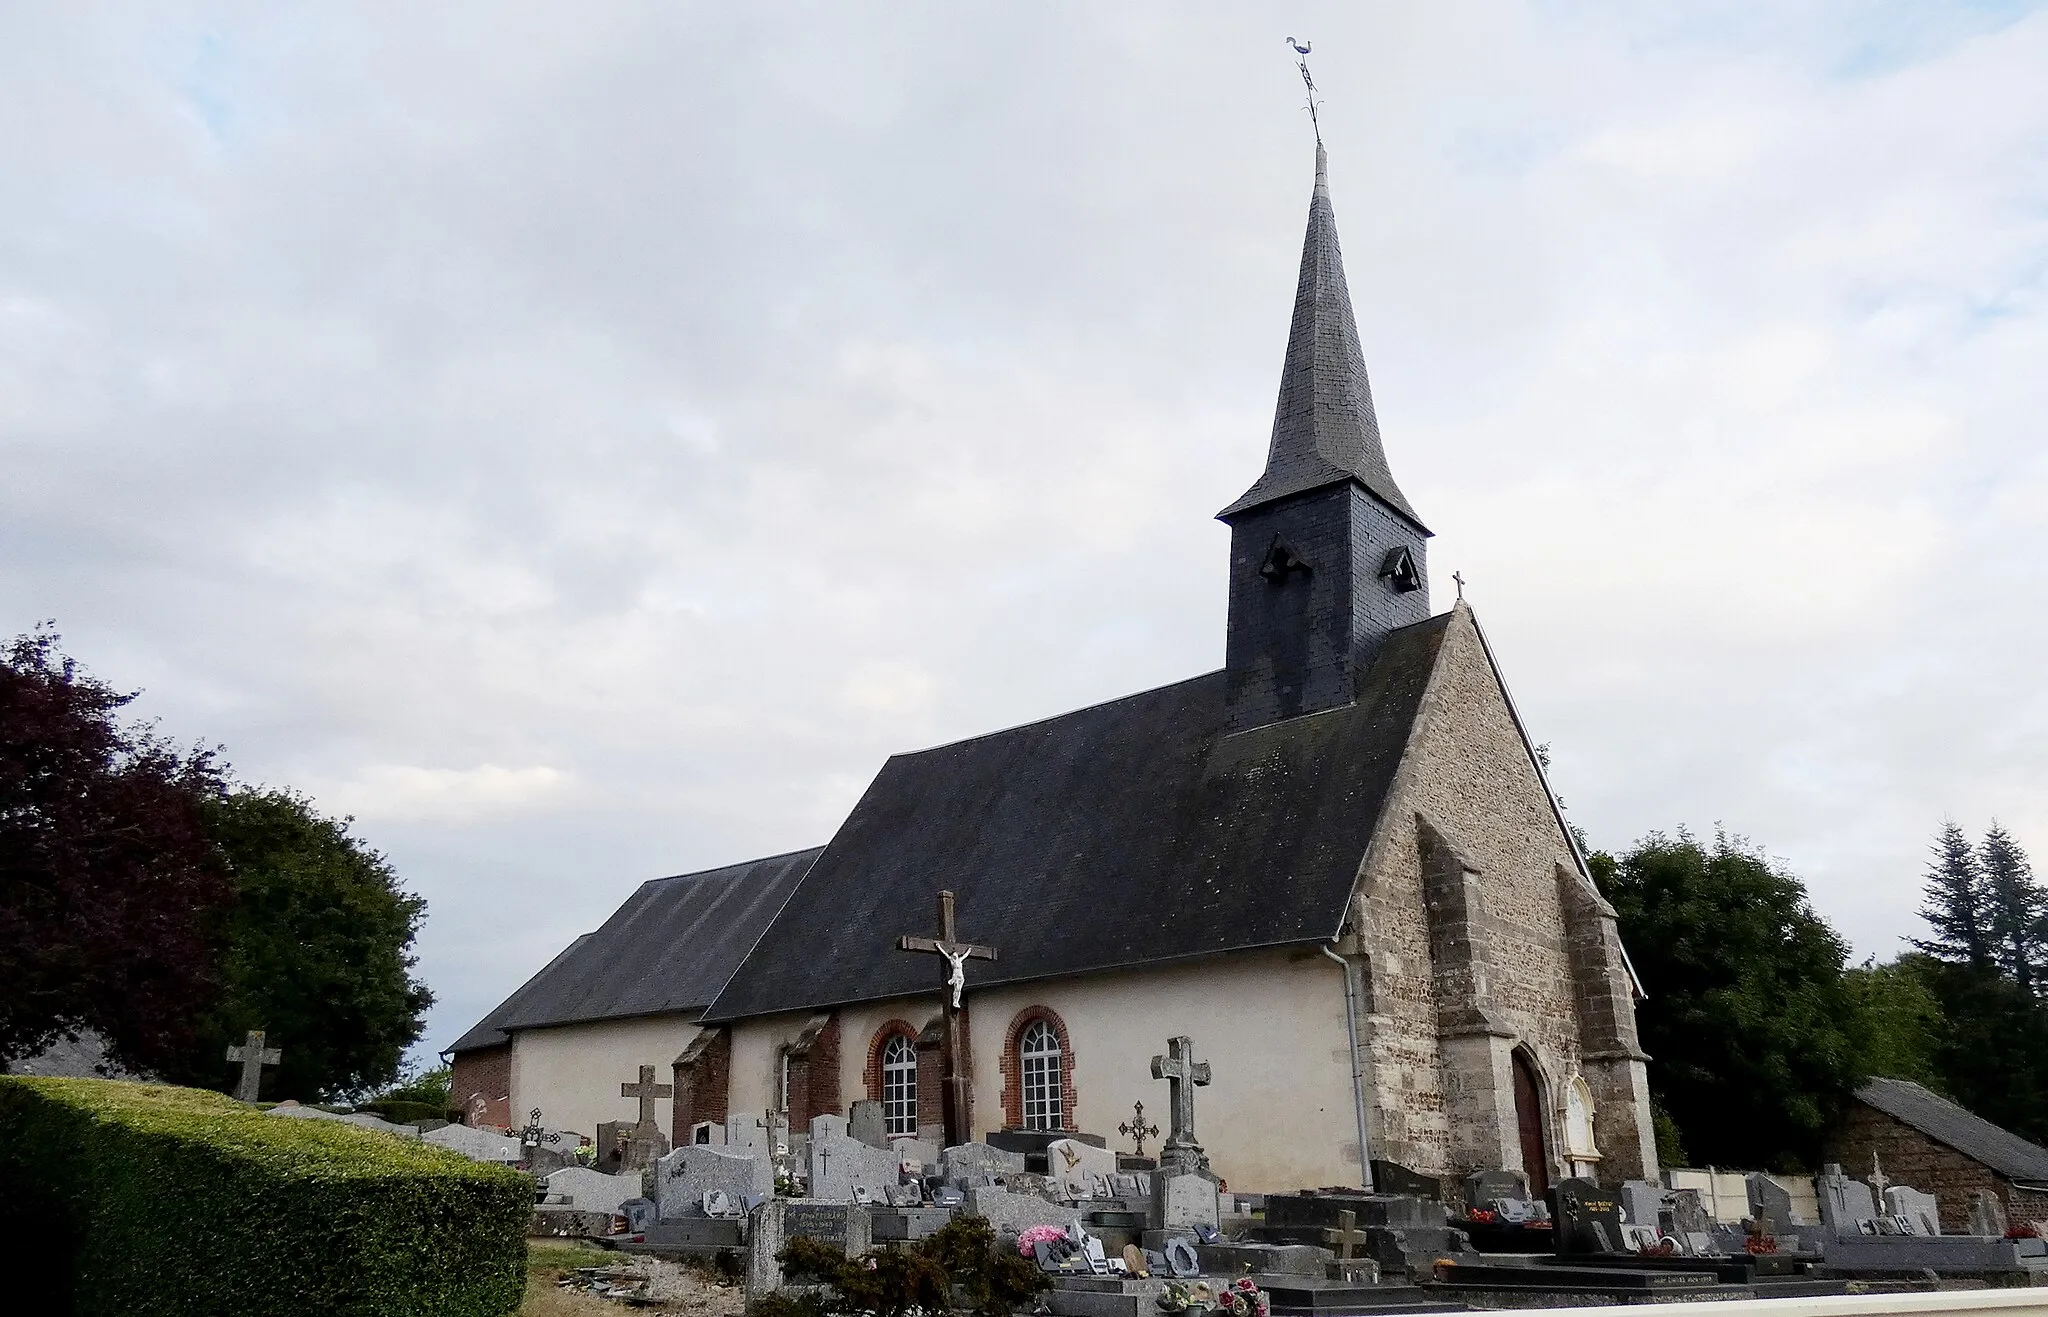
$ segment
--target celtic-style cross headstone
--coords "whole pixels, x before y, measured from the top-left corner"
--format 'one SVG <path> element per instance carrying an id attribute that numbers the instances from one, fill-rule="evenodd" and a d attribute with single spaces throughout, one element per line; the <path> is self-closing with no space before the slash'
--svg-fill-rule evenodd
<path id="1" fill-rule="evenodd" d="M 658 1128 L 654 1112 L 655 1101 L 660 1098 L 671 1097 L 674 1091 L 672 1084 L 655 1084 L 655 1066 L 643 1065 L 638 1068 L 639 1078 L 637 1083 L 621 1083 L 621 1096 L 637 1098 L 639 1102 L 638 1128 Z"/>
<path id="2" fill-rule="evenodd" d="M 263 1066 L 277 1066 L 281 1061 L 281 1049 L 265 1047 L 266 1033 L 261 1030 L 247 1031 L 244 1046 L 229 1046 L 226 1050 L 226 1061 L 241 1064 L 241 1075 L 234 1095 L 241 1101 L 252 1104 L 258 1101 L 261 1070 Z"/>
<path id="3" fill-rule="evenodd" d="M 1206 1157 L 1194 1131 L 1194 1087 L 1208 1085 L 1212 1079 L 1209 1063 L 1194 1061 L 1192 1038 L 1178 1035 L 1170 1040 L 1168 1055 L 1154 1057 L 1150 1063 L 1153 1078 L 1169 1080 L 1171 1099 L 1170 1131 L 1162 1152 L 1162 1160 L 1190 1165 L 1205 1165 Z"/>
<path id="4" fill-rule="evenodd" d="M 964 962 L 970 959 L 994 961 L 998 955 L 993 947 L 959 941 L 955 926 L 955 893 L 943 889 L 939 894 L 940 937 L 936 939 L 918 935 L 901 935 L 896 943 L 899 950 L 934 954 L 944 957 L 949 967 L 942 1004 L 945 1033 L 946 1078 L 945 1129 L 947 1145 L 963 1144 L 972 1138 L 971 1083 L 960 1062 L 966 1048 L 959 1021 L 965 982 Z"/>
<path id="5" fill-rule="evenodd" d="M 1134 1155 L 1144 1157 L 1143 1144 L 1147 1138 L 1157 1135 L 1160 1131 L 1156 1124 L 1147 1124 L 1144 1115 L 1144 1106 L 1141 1100 L 1134 1103 L 1133 1115 L 1130 1121 L 1121 1123 L 1118 1128 L 1119 1132 L 1134 1140 Z"/>
<path id="6" fill-rule="evenodd" d="M 536 1108 L 531 1111 L 528 1124 L 520 1130 L 521 1147 L 530 1154 L 540 1149 L 543 1144 L 556 1144 L 560 1142 L 561 1136 L 559 1132 L 548 1131 L 541 1125 L 542 1109 Z"/>

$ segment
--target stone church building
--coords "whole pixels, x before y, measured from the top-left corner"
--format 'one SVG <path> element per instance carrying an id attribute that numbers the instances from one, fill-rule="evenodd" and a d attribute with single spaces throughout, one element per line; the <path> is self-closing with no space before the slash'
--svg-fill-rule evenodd
<path id="1" fill-rule="evenodd" d="M 1112 1140 L 1137 1101 L 1163 1117 L 1167 1094 L 1148 1069 L 1171 1035 L 1190 1035 L 1215 1076 L 1197 1100 L 1197 1128 L 1219 1174 L 1245 1192 L 1362 1182 L 1375 1158 L 1439 1176 L 1496 1168 L 1524 1169 L 1537 1187 L 1575 1170 L 1609 1183 L 1657 1173 L 1644 1063 L 1634 1022 L 1635 983 L 1609 906 L 1590 882 L 1475 613 L 1463 602 L 1432 615 L 1425 524 L 1393 478 L 1372 406 L 1320 150 L 1266 469 L 1218 515 L 1232 534 L 1224 668 L 1044 721 L 890 759 L 825 847 L 645 884 L 602 928 L 581 938 L 454 1045 L 455 1102 L 479 1101 L 493 1122 L 515 1123 L 538 1106 L 552 1125 L 583 1130 L 633 1113 L 617 1086 L 650 1062 L 673 1076 L 673 1137 L 684 1142 L 729 1113 L 787 1110 L 793 1128 L 864 1097 L 882 1101 L 889 1132 L 959 1140 L 1000 1129 L 1076 1129 Z M 946 961 L 897 949 L 899 934 L 933 935 L 940 890 L 956 894 L 959 939 L 993 947 L 996 959 L 965 961 L 958 1058 L 949 1057 L 940 1018 Z M 967 1111 L 950 1112 L 942 1079 L 955 1062 L 968 1079 Z"/>

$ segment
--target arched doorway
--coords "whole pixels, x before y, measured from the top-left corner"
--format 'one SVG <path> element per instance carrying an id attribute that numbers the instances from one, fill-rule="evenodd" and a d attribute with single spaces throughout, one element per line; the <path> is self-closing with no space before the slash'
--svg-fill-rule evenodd
<path id="1" fill-rule="evenodd" d="M 1540 1095 L 1540 1081 L 1533 1064 L 1524 1051 L 1518 1048 L 1512 1054 L 1516 1114 L 1524 1173 L 1532 1197 L 1539 1197 L 1550 1188 L 1547 1142 Z"/>

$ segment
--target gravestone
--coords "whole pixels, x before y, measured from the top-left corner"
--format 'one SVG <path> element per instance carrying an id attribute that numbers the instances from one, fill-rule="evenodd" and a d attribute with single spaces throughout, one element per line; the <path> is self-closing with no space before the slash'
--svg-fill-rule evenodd
<path id="1" fill-rule="evenodd" d="M 749 1308 L 783 1285 L 783 1274 L 776 1256 L 790 1238 L 802 1236 L 835 1246 L 850 1257 L 867 1253 L 873 1244 L 869 1209 L 851 1205 L 826 1205 L 771 1197 L 754 1209 L 748 1219 L 748 1261 L 745 1297 Z"/>
<path id="2" fill-rule="evenodd" d="M 1616 1195 L 1584 1178 L 1566 1178 L 1551 1191 L 1555 1247 L 1560 1256 L 1622 1252 L 1621 1207 Z"/>
<path id="3" fill-rule="evenodd" d="M 894 1151 L 901 1161 L 915 1164 L 916 1169 L 921 1173 L 938 1165 L 941 1153 L 938 1145 L 931 1141 L 909 1137 L 899 1136 L 886 1141 L 886 1145 Z"/>
<path id="4" fill-rule="evenodd" d="M 1068 1139 L 1061 1139 L 1047 1145 L 1049 1174 L 1058 1196 L 1069 1200 L 1106 1196 L 1097 1190 L 1095 1182 L 1098 1176 L 1104 1180 L 1103 1188 L 1107 1189 L 1107 1178 L 1117 1174 L 1116 1154 L 1110 1150 Z"/>
<path id="5" fill-rule="evenodd" d="M 854 1201 L 856 1189 L 865 1189 L 873 1200 L 879 1200 L 885 1187 L 900 1184 L 900 1158 L 893 1149 L 874 1147 L 848 1137 L 846 1117 L 828 1114 L 814 1117 L 810 1123 L 809 1148 L 808 1197 L 822 1202 L 839 1203 Z"/>
<path id="6" fill-rule="evenodd" d="M 1443 1185 L 1441 1179 L 1416 1172 L 1397 1162 L 1375 1159 L 1370 1162 L 1375 1193 L 1415 1197 L 1441 1201 L 1443 1194 Z"/>
<path id="7" fill-rule="evenodd" d="M 655 1196 L 663 1219 L 701 1215 L 704 1195 L 712 1191 L 724 1192 L 734 1203 L 757 1202 L 774 1195 L 773 1167 L 764 1150 L 757 1147 L 732 1148 L 713 1145 L 687 1145 L 671 1152 L 657 1163 Z"/>
<path id="8" fill-rule="evenodd" d="M 1714 1223 L 1698 1189 L 1669 1190 L 1673 1220 L 1673 1233 L 1683 1241 L 1695 1234 L 1705 1236 L 1711 1232 Z"/>
<path id="9" fill-rule="evenodd" d="M 1893 1186 L 1883 1191 L 1887 1213 L 1908 1222 L 1912 1234 L 1938 1237 L 1941 1233 L 1937 1198 L 1933 1195 L 1905 1186 Z"/>
<path id="10" fill-rule="evenodd" d="M 226 1048 L 226 1060 L 242 1067 L 235 1094 L 238 1100 L 253 1104 L 259 1100 L 261 1069 L 266 1066 L 275 1066 L 281 1063 L 281 1049 L 265 1047 L 266 1033 L 260 1029 L 246 1032 L 245 1044 Z"/>
<path id="11" fill-rule="evenodd" d="M 1500 1201 L 1528 1201 L 1526 1182 L 1520 1173 L 1504 1170 L 1485 1170 L 1466 1175 L 1463 1184 L 1466 1204 L 1469 1209 L 1490 1210 Z"/>
<path id="12" fill-rule="evenodd" d="M 1838 1237 L 1864 1234 L 1863 1223 L 1878 1217 L 1877 1205 L 1869 1184 L 1847 1177 L 1839 1164 L 1828 1164 L 1816 1181 L 1822 1226 Z"/>
<path id="13" fill-rule="evenodd" d="M 760 1117 L 749 1114 L 736 1114 L 728 1117 L 725 1126 L 725 1145 L 732 1148 L 747 1147 L 769 1148 L 768 1133 Z"/>
<path id="14" fill-rule="evenodd" d="M 1170 1231 L 1184 1229 L 1213 1231 L 1220 1225 L 1221 1205 L 1217 1185 L 1211 1173 L 1205 1168 L 1197 1170 L 1163 1169 L 1155 1175 L 1151 1215 L 1157 1229 Z"/>
<path id="15" fill-rule="evenodd" d="M 520 1139 L 491 1130 L 451 1124 L 429 1131 L 422 1135 L 423 1142 L 458 1153 L 475 1161 L 511 1164 L 522 1159 Z"/>
<path id="16" fill-rule="evenodd" d="M 970 1175 L 1004 1176 L 1025 1171 L 1025 1157 L 1023 1153 L 997 1148 L 985 1143 L 974 1142 L 944 1148 L 937 1157 L 941 1173 L 947 1180 L 958 1180 Z"/>
<path id="17" fill-rule="evenodd" d="M 621 1203 L 616 1212 L 626 1218 L 627 1233 L 636 1234 L 645 1232 L 659 1217 L 657 1205 L 650 1199 L 636 1196 Z"/>
<path id="18" fill-rule="evenodd" d="M 971 1186 L 965 1190 L 961 1208 L 967 1215 L 984 1217 L 998 1234 L 1008 1231 L 1018 1233 L 1033 1226 L 1046 1225 L 1067 1228 L 1076 1218 L 1075 1210 L 1034 1195 L 1013 1193 L 999 1186 Z M 935 1205 L 944 1203 L 944 1194 L 934 1195 Z"/>
<path id="19" fill-rule="evenodd" d="M 1661 1232 L 1665 1216 L 1670 1214 L 1670 1192 L 1649 1182 L 1632 1180 L 1622 1183 L 1620 1195 L 1625 1223 Z"/>
<path id="20" fill-rule="evenodd" d="M 1745 1178 L 1750 1218 L 1765 1235 L 1789 1234 L 1796 1225 L 1801 1224 L 1793 1211 L 1790 1193 L 1772 1177 L 1759 1172 L 1749 1174 Z"/>
<path id="21" fill-rule="evenodd" d="M 629 1175 L 612 1175 L 588 1168 L 572 1167 L 551 1172 L 546 1179 L 546 1192 L 550 1195 L 562 1195 L 569 1205 L 581 1211 L 610 1214 L 618 1211 L 620 1204 L 641 1195 L 642 1177 L 636 1172 Z"/>
<path id="22" fill-rule="evenodd" d="M 424 1137 L 415 1126 L 394 1124 L 372 1113 L 334 1113 L 311 1107 L 292 1104 L 269 1108 L 268 1115 L 343 1123 L 406 1139 L 419 1140 Z"/>
<path id="23" fill-rule="evenodd" d="M 1968 1226 L 1970 1235 L 2003 1237 L 2009 1227 L 2004 1201 L 1993 1191 L 1971 1189 L 1968 1193 Z"/>
<path id="24" fill-rule="evenodd" d="M 872 1099 L 861 1099 L 850 1104 L 846 1120 L 848 1137 L 874 1148 L 887 1150 L 890 1146 L 882 1104 Z"/>
<path id="25" fill-rule="evenodd" d="M 1194 1046 L 1189 1036 L 1177 1036 L 1169 1040 L 1169 1053 L 1151 1058 L 1151 1075 L 1156 1080 L 1164 1079 L 1169 1083 L 1171 1127 L 1159 1159 L 1162 1172 L 1170 1166 L 1207 1169 L 1208 1159 L 1196 1136 L 1194 1122 L 1194 1089 L 1211 1083 L 1212 1072 L 1209 1063 L 1194 1061 Z"/>

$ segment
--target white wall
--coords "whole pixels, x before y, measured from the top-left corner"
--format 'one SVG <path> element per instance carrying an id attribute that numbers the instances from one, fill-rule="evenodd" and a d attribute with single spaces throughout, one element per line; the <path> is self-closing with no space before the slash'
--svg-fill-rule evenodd
<path id="1" fill-rule="evenodd" d="M 523 1030 L 514 1034 L 511 1065 L 512 1124 L 523 1125 L 532 1109 L 539 1107 L 547 1127 L 574 1131 L 594 1138 L 597 1125 L 606 1121 L 638 1119 L 638 1100 L 620 1096 L 620 1084 L 637 1081 L 639 1066 L 654 1065 L 656 1083 L 672 1084 L 671 1064 L 700 1031 L 690 1016 L 677 1014 Z M 672 1100 L 664 1097 L 656 1101 L 655 1116 L 665 1133 L 671 1130 Z"/>
<path id="2" fill-rule="evenodd" d="M 1211 1063 L 1214 1082 L 1196 1095 L 1196 1126 L 1218 1172 L 1237 1190 L 1255 1192 L 1358 1182 L 1360 1174 L 1339 969 L 1312 950 L 1243 953 L 1187 966 L 1095 975 L 968 992 L 977 1136 L 1003 1124 L 1000 1058 L 1017 1012 L 1034 1005 L 1049 1007 L 1065 1021 L 1075 1055 L 1073 1125 L 1127 1152 L 1132 1145 L 1115 1131 L 1141 1099 L 1149 1121 L 1170 1128 L 1169 1085 L 1150 1077 L 1149 1063 L 1176 1033 L 1193 1037 L 1197 1058 Z M 773 1101 L 776 1049 L 796 1037 L 810 1017 L 807 1012 L 741 1022 L 734 1028 L 730 1110 L 764 1111 Z M 921 1026 L 939 1007 L 936 982 L 932 996 L 857 1005 L 841 1010 L 841 1099 L 848 1103 L 865 1095 L 864 1068 L 873 1030 L 894 1017 Z"/>

